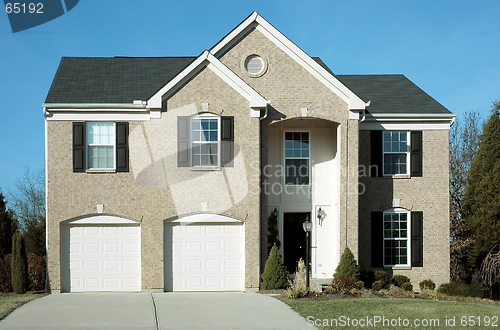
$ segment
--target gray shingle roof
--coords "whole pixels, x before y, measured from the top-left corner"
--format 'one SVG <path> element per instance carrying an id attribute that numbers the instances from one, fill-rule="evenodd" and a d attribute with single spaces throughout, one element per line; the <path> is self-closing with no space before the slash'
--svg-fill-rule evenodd
<path id="1" fill-rule="evenodd" d="M 451 114 L 451 112 L 426 93 L 403 75 L 334 75 L 338 80 L 353 92 L 366 102 L 371 101 L 367 111 L 374 114 L 381 113 L 422 114 Z"/>
<path id="2" fill-rule="evenodd" d="M 63 57 L 44 103 L 131 103 L 135 100 L 147 100 L 195 59 L 195 57 L 152 57 L 148 58 L 138 57 L 132 58 L 126 57 L 103 58 L 99 57 Z"/>
<path id="3" fill-rule="evenodd" d="M 63 57 L 44 103 L 131 103 L 135 100 L 147 100 L 192 62 L 197 57 Z M 445 114 L 450 112 L 403 75 L 334 75 L 337 79 L 366 102 L 371 101 L 368 111 L 373 114 L 380 113 L 410 113 L 425 114 L 436 113 Z M 316 56 L 314 60 L 331 73 L 334 73 Z"/>

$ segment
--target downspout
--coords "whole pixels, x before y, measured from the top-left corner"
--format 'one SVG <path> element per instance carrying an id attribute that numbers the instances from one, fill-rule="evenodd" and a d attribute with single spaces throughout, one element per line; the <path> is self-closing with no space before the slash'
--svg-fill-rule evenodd
<path id="1" fill-rule="evenodd" d="M 365 109 L 363 109 L 362 114 L 362 118 L 357 122 L 360 123 L 361 123 L 365 121 L 366 117 L 366 107 L 369 107 L 371 103 L 371 100 L 369 100 L 369 101 L 365 103 Z"/>
<path id="2" fill-rule="evenodd" d="M 260 174 L 259 187 L 260 194 L 259 195 L 259 239 L 260 243 L 259 252 L 259 276 L 262 270 L 261 268 L 262 264 L 262 236 L 261 238 L 262 233 L 263 205 L 262 182 L 263 178 L 262 163 L 262 142 L 263 138 L 262 135 L 262 131 L 263 120 L 267 119 L 268 113 L 268 108 L 271 101 L 266 102 L 265 112 L 264 116 L 259 118 L 259 170 Z M 260 287 L 260 279 L 259 281 L 259 289 Z"/>

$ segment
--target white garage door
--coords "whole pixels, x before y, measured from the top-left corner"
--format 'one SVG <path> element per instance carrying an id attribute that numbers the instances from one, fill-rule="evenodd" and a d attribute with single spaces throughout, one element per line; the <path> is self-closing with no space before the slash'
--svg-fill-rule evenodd
<path id="1" fill-rule="evenodd" d="M 141 271 L 140 226 L 95 225 L 69 226 L 69 275 L 71 292 L 94 291 L 141 291 Z"/>
<path id="2" fill-rule="evenodd" d="M 244 291 L 244 227 L 241 223 L 229 224 L 201 224 L 197 223 L 186 225 L 167 225 L 165 247 L 172 247 L 166 257 L 171 258 L 172 262 L 166 268 L 166 277 L 171 276 L 171 285 L 167 284 L 170 281 L 166 278 L 166 289 L 176 291 Z"/>

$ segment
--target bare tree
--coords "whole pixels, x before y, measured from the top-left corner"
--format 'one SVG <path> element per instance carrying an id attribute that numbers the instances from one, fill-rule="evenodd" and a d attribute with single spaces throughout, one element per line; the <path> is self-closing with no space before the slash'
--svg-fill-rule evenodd
<path id="1" fill-rule="evenodd" d="M 27 248 L 27 252 L 41 255 L 45 255 L 45 177 L 43 168 L 33 172 L 27 166 L 22 178 L 17 179 L 15 183 L 15 190 L 9 192 L 10 198 L 9 202 L 16 218 L 19 224 L 19 228 L 25 236 Z"/>
<path id="2" fill-rule="evenodd" d="M 484 122 L 478 112 L 469 112 L 464 115 L 463 122 L 458 118 L 450 130 L 450 162 L 449 166 L 450 178 L 450 273 L 452 281 L 463 281 L 468 277 L 467 268 L 467 257 L 469 249 L 474 242 L 473 238 L 468 230 L 467 223 L 463 216 L 463 202 L 467 183 L 467 179 L 472 162 L 480 144 L 482 131 Z"/>

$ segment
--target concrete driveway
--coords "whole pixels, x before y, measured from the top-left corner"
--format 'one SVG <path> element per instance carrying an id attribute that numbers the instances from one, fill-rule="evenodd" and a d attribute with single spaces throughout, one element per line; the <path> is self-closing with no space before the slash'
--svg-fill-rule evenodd
<path id="1" fill-rule="evenodd" d="M 315 329 L 307 324 L 306 320 L 296 313 L 285 304 L 271 297 L 253 293 L 79 293 L 70 294 L 54 294 L 33 301 L 17 309 L 0 322 L 0 330 L 15 329 L 49 329 L 53 330 L 64 329 L 146 329 L 150 330 L 169 329 Z"/>

